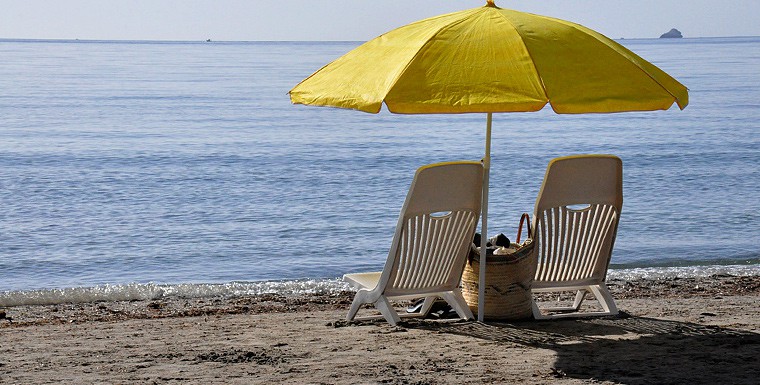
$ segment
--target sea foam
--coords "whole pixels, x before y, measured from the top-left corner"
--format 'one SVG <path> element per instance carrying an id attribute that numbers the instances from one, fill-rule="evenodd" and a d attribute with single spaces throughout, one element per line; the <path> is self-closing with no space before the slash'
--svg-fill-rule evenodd
<path id="1" fill-rule="evenodd" d="M 116 285 L 106 285 L 60 289 L 47 289 L 23 291 L 12 291 L 0 292 L 0 307 L 31 305 L 48 305 L 64 303 L 77 303 L 115 301 L 157 300 L 165 298 L 190 298 L 251 296 L 271 293 L 286 296 L 293 296 L 315 294 L 333 295 L 352 289 L 338 278 L 332 279 L 285 280 L 277 281 L 247 282 L 233 282 L 221 284 L 183 284 L 169 285 L 150 283 L 143 284 L 135 283 Z M 677 277 L 683 278 L 719 275 L 747 276 L 760 274 L 760 264 L 754 265 L 703 266 L 652 268 L 611 269 L 608 273 L 608 280 L 663 279 Z"/>

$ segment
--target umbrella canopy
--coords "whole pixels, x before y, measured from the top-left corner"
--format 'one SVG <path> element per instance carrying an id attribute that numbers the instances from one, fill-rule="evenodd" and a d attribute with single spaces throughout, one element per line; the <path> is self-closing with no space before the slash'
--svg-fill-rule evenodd
<path id="1" fill-rule="evenodd" d="M 553 18 L 499 8 L 489 2 L 486 6 L 425 19 L 396 29 L 367 42 L 322 68 L 290 91 L 292 103 L 348 108 L 374 113 L 379 112 L 383 101 L 393 113 L 454 113 L 538 111 L 549 102 L 556 113 L 618 112 L 668 109 L 675 101 L 682 110 L 688 103 L 687 88 L 658 68 L 611 39 L 581 25 Z"/>
<path id="2" fill-rule="evenodd" d="M 410 114 L 445 113 L 488 113 L 484 162 L 481 252 L 478 319 L 483 321 L 484 303 L 490 149 L 492 113 L 539 111 L 548 103 L 556 113 L 595 113 L 660 110 L 668 109 L 675 103 L 682 109 L 688 105 L 688 91 L 686 87 L 658 68 L 612 40 L 592 30 L 572 22 L 500 8 L 489 0 L 486 6 L 425 19 L 396 29 L 365 43 L 325 66 L 297 85 L 289 92 L 292 103 L 353 109 L 378 114 L 384 102 L 390 112 Z"/>

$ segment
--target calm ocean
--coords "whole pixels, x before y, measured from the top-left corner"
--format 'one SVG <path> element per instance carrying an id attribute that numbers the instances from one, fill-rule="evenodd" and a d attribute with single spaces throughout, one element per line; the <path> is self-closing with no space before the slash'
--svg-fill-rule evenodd
<path id="1" fill-rule="evenodd" d="M 318 68 L 358 45 L 354 42 L 149 42 L 0 40 L 0 306 L 86 299 L 114 299 L 339 289 L 343 287 L 336 279 L 344 273 L 381 268 L 413 171 L 421 165 L 441 161 L 483 157 L 485 115 L 374 115 L 352 111 L 290 105 L 287 91 Z M 625 199 L 610 277 L 760 273 L 760 38 L 630 39 L 620 42 L 689 86 L 691 103 L 683 112 L 675 107 L 669 111 L 567 116 L 548 111 L 494 115 L 489 230 L 514 237 L 521 212 L 531 212 L 547 163 L 554 157 L 579 153 L 613 153 L 623 158 Z"/>

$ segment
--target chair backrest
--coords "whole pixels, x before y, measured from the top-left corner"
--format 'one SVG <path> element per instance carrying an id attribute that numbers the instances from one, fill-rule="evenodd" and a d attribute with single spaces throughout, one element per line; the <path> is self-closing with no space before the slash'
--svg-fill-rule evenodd
<path id="1" fill-rule="evenodd" d="M 481 162 L 466 162 L 462 161 L 433 164 L 421 167 L 416 173 L 400 215 L 386 264 L 378 283 L 386 295 L 398 296 L 446 291 L 456 288 L 459 284 L 481 209 L 483 174 L 484 170 Z"/>
<path id="2" fill-rule="evenodd" d="M 578 155 L 553 159 L 549 164 L 537 199 L 533 219 L 538 263 L 533 287 L 552 287 L 553 283 L 574 284 L 587 284 L 604 282 L 608 268 L 623 202 L 622 183 L 622 162 L 620 158 L 610 155 Z"/>

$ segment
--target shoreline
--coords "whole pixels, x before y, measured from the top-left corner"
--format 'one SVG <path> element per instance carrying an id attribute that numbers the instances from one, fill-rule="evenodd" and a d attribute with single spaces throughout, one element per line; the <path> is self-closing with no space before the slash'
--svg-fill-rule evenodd
<path id="1" fill-rule="evenodd" d="M 296 294 L 267 293 L 251 295 L 217 295 L 188 298 L 180 296 L 169 296 L 153 299 L 103 300 L 9 306 L 0 306 L 0 328 L 58 323 L 66 323 L 183 317 L 224 314 L 258 314 L 347 309 L 353 298 L 355 291 L 344 290 L 335 293 L 327 292 Z M 615 300 L 655 298 L 659 299 L 755 295 L 760 297 L 760 275 L 740 276 L 718 274 L 707 277 L 642 278 L 634 280 L 612 279 L 606 283 Z"/>
<path id="2" fill-rule="evenodd" d="M 484 322 L 424 319 L 408 321 L 394 328 L 383 322 L 343 322 L 354 293 L 287 295 L 266 294 L 238 297 L 185 298 L 50 305 L 29 305 L 0 308 L 0 383 L 175 383 L 478 384 L 482 383 L 567 384 L 727 383 L 754 384 L 760 373 L 755 361 L 760 354 L 760 276 L 717 275 L 705 278 L 610 280 L 609 287 L 622 313 L 618 316 L 554 321 Z"/>
<path id="3" fill-rule="evenodd" d="M 326 293 L 335 294 L 352 289 L 338 277 L 334 278 L 307 278 L 283 280 L 242 281 L 202 283 L 137 283 L 105 284 L 88 286 L 10 290 L 0 291 L 0 308 L 30 305 L 50 305 L 70 303 L 109 302 L 145 300 L 158 300 L 164 298 L 172 298 L 247 297 L 274 293 L 288 296 L 312 293 Z M 760 275 L 760 264 L 748 264 L 730 265 L 711 265 L 660 267 L 638 267 L 608 270 L 608 281 L 615 284 L 620 281 L 635 282 L 646 280 L 654 281 L 702 278 L 720 276 L 749 276 Z"/>

